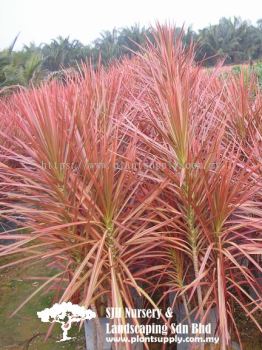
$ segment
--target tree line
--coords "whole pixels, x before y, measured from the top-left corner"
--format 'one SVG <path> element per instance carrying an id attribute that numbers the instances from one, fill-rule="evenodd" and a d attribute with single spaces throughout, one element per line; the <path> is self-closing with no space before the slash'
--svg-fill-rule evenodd
<path id="1" fill-rule="evenodd" d="M 42 80 L 57 74 L 63 69 L 76 68 L 79 63 L 88 59 L 95 65 L 98 61 L 105 65 L 109 64 L 114 60 L 126 56 L 130 57 L 144 45 L 147 37 L 152 40 L 151 29 L 134 25 L 135 26 L 118 29 L 111 31 L 105 31 L 95 40 L 89 45 L 84 45 L 78 40 L 72 40 L 68 37 L 64 38 L 60 36 L 49 43 L 45 43 L 38 45 L 34 43 L 27 44 L 19 51 L 15 51 L 16 37 L 10 47 L 0 52 L 0 88 L 19 85 L 26 86 L 39 83 Z M 262 19 L 258 20 L 255 26 L 248 21 L 236 17 L 232 18 L 221 18 L 218 24 L 208 26 L 196 32 L 191 28 L 183 29 L 185 45 L 189 45 L 192 41 L 196 44 L 196 60 L 203 62 L 204 65 L 209 66 L 216 64 L 219 60 L 224 59 L 226 64 L 237 64 L 249 61 L 250 63 L 261 58 L 262 58 Z M 182 29 L 177 29 L 178 32 Z"/>

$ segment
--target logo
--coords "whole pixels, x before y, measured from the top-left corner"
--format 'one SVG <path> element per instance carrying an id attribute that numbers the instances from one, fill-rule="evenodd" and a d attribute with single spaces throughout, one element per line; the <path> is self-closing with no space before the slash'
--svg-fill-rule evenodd
<path id="1" fill-rule="evenodd" d="M 45 308 L 44 310 L 37 312 L 37 315 L 41 320 L 43 322 L 55 323 L 56 322 L 61 324 L 61 328 L 63 332 L 63 338 L 58 342 L 61 342 L 73 339 L 73 338 L 68 336 L 68 332 L 71 328 L 73 322 L 80 322 L 86 320 L 90 320 L 96 317 L 96 313 L 93 311 L 82 306 L 75 304 L 70 303 L 72 302 L 64 302 L 60 304 L 58 303 L 54 304 L 51 308 Z"/>

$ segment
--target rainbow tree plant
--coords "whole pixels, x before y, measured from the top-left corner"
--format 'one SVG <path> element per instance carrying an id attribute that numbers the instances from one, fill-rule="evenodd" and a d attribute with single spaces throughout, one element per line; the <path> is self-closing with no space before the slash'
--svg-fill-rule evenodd
<path id="1" fill-rule="evenodd" d="M 262 271 L 257 257 L 262 253 L 261 238 L 261 164 L 253 158 L 259 154 L 261 139 L 261 91 L 252 83 L 248 87 L 243 85 L 243 74 L 239 82 L 234 81 L 235 77 L 224 83 L 219 77 L 219 69 L 210 75 L 194 64 L 194 50 L 192 46 L 186 51 L 179 36 L 174 45 L 174 32 L 171 28 L 159 27 L 155 39 L 155 44 L 149 44 L 140 57 L 140 64 L 134 68 L 139 86 L 143 87 L 143 94 L 136 109 L 127 121 L 130 131 L 137 133 L 155 164 L 149 176 L 160 183 L 168 179 L 168 184 L 157 199 L 158 205 L 156 209 L 160 220 L 166 223 L 163 240 L 166 253 L 164 263 L 167 267 L 161 277 L 161 286 L 174 296 L 174 304 L 182 303 L 189 323 L 196 319 L 203 323 L 209 319 L 211 311 L 216 310 L 221 349 L 225 349 L 230 345 L 232 332 L 240 339 L 237 324 L 236 304 L 252 320 L 261 331 L 261 326 L 256 318 L 261 307 L 261 284 L 258 279 L 258 271 Z M 242 129 L 250 141 L 240 141 Z M 158 164 L 166 165 L 158 168 Z"/>
<path id="2" fill-rule="evenodd" d="M 0 100 L 0 118 L 1 122 L 0 135 L 0 143 L 3 147 L 0 153 L 0 161 L 2 164 L 1 170 L 6 164 L 10 165 L 15 166 L 15 162 L 13 162 L 8 158 L 8 154 L 7 150 L 13 149 L 12 137 L 19 132 L 13 122 L 13 120 L 10 116 L 10 111 L 14 110 L 13 104 L 8 101 L 3 99 L 4 100 Z M 9 230 L 13 227 L 16 220 L 12 215 L 7 219 L 0 216 L 0 232 L 4 231 Z M 10 191 L 10 187 L 8 187 L 8 184 L 2 183 L 0 197 L 0 201 L 2 201 L 6 192 Z M 0 237 L 1 244 L 10 243 L 10 237 Z M 0 210 L 2 207 L 0 204 Z"/>
<path id="3" fill-rule="evenodd" d="M 1 186 L 7 186 L 13 190 L 1 191 L 4 196 L 0 204 L 5 208 L 0 211 L 1 217 L 20 216 L 24 219 L 19 224 L 28 230 L 19 236 L 7 231 L 2 238 L 13 237 L 18 240 L 7 247 L 1 247 L 1 257 L 13 255 L 14 261 L 4 264 L 2 268 L 32 261 L 47 260 L 50 266 L 59 268 L 59 272 L 47 280 L 14 311 L 13 315 L 17 312 L 37 293 L 48 288 L 51 283 L 55 286 L 59 302 L 70 301 L 94 308 L 102 303 L 113 307 L 134 306 L 133 298 L 130 294 L 132 289 L 156 306 L 152 299 L 141 286 L 148 284 L 145 273 L 157 268 L 147 266 L 159 253 L 159 234 L 155 229 L 164 224 L 151 220 L 150 204 L 165 186 L 165 182 L 153 185 L 148 188 L 144 184 L 144 174 L 131 166 L 137 159 L 137 138 L 135 134 L 131 137 L 120 127 L 125 116 L 131 108 L 126 101 L 132 82 L 127 83 L 125 71 L 121 68 L 113 67 L 107 71 L 100 67 L 95 71 L 86 65 L 82 70 L 82 75 L 68 80 L 66 85 L 53 82 L 38 89 L 22 92 L 15 97 L 16 113 L 11 110 L 10 117 L 18 126 L 21 132 L 21 137 L 14 137 L 2 131 L 2 135 L 7 142 L 12 142 L 14 148 L 8 149 L 4 143 L 0 145 L 3 157 L 1 164 Z M 16 166 L 8 165 L 7 161 L 15 162 Z"/>

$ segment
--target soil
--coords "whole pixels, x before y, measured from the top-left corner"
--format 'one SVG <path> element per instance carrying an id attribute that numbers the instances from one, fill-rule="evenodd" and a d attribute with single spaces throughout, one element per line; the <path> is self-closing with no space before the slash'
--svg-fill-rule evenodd
<path id="1" fill-rule="evenodd" d="M 45 340 L 46 333 L 50 325 L 49 323 L 42 323 L 35 312 L 43 310 L 46 307 L 52 306 L 53 302 L 53 293 L 43 294 L 38 294 L 25 305 L 14 317 L 10 318 L 10 314 L 39 286 L 39 281 L 35 280 L 28 280 L 28 276 L 50 276 L 58 271 L 47 270 L 46 266 L 43 261 L 29 267 L 10 267 L 0 271 L 0 350 L 81 350 L 85 350 L 84 328 L 80 329 L 78 324 L 74 324 L 69 332 L 69 336 L 76 338 L 72 340 L 62 343 L 57 342 L 62 337 L 62 331 L 59 324 L 55 324 L 53 330 L 51 337 Z M 262 336 L 260 332 L 252 322 L 244 316 L 240 309 L 237 310 L 238 318 L 237 322 L 243 343 L 243 350 L 262 350 Z M 262 315 L 261 312 L 258 316 L 259 323 L 262 324 Z M 151 348 L 156 350 L 156 347 Z M 204 348 L 209 350 L 209 347 Z"/>
<path id="2" fill-rule="evenodd" d="M 54 328 L 51 337 L 45 341 L 46 334 L 50 324 L 41 322 L 37 315 L 37 311 L 41 311 L 46 307 L 52 307 L 53 293 L 44 294 L 38 294 L 32 299 L 14 316 L 10 319 L 10 314 L 40 285 L 38 280 L 27 280 L 28 276 L 47 276 L 46 266 L 41 262 L 29 267 L 16 267 L 8 268 L 0 271 L 0 350 L 70 350 L 85 350 L 84 328 L 79 331 L 79 325 L 74 323 L 68 335 L 76 339 L 62 343 L 57 342 L 62 336 L 62 331 L 59 324 L 54 324 Z M 48 270 L 49 276 L 57 272 Z"/>

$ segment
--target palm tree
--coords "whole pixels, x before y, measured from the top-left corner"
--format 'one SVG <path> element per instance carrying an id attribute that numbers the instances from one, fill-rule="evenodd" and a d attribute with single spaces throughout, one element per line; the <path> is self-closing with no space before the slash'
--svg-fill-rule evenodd
<path id="1" fill-rule="evenodd" d="M 118 44 L 118 32 L 115 28 L 111 31 L 105 31 L 100 34 L 100 38 L 99 38 L 94 41 L 93 52 L 93 58 L 96 62 L 97 61 L 99 56 L 101 57 L 101 61 L 103 64 L 107 64 L 111 62 L 113 60 L 120 57 L 120 48 Z"/>
<path id="2" fill-rule="evenodd" d="M 220 19 L 219 24 L 210 26 L 201 30 L 200 29 L 199 37 L 201 45 L 201 50 L 202 56 L 216 56 L 216 59 L 211 59 L 210 62 L 213 63 L 219 58 L 225 58 L 227 63 L 236 63 L 246 58 L 245 56 L 245 52 L 243 49 L 242 44 L 247 34 L 248 23 L 246 21 L 242 21 L 240 18 L 234 17 L 234 20 L 225 18 Z"/>
<path id="3" fill-rule="evenodd" d="M 63 68 L 67 68 L 71 66 L 75 66 L 77 62 L 85 59 L 88 53 L 88 49 L 84 47 L 80 41 L 76 40 L 70 41 L 69 37 L 65 38 L 59 36 L 58 38 L 53 40 L 50 44 L 45 44 L 41 45 L 41 49 L 44 59 L 43 64 L 43 68 L 48 70 L 52 72 L 61 70 Z"/>
<path id="4" fill-rule="evenodd" d="M 121 54 L 131 56 L 133 51 L 134 52 L 139 51 L 141 46 L 145 45 L 146 37 L 151 35 L 150 34 L 150 30 L 140 26 L 136 24 L 136 25 L 130 27 L 130 28 L 126 27 L 122 29 L 119 33 L 118 40 L 118 46 L 119 44 L 121 50 Z"/>
<path id="5" fill-rule="evenodd" d="M 36 50 L 36 46 L 33 44 L 27 47 L 25 47 L 20 51 L 13 51 L 13 49 L 18 37 L 18 34 L 8 49 L 1 52 L 0 57 L 0 87 L 7 86 L 16 86 L 18 85 L 27 86 L 34 82 L 36 83 L 41 80 L 41 69 L 42 57 L 41 52 Z"/>
<path id="6" fill-rule="evenodd" d="M 16 85 L 20 85 L 27 86 L 34 82 L 36 83 L 41 80 L 40 75 L 40 66 L 42 62 L 42 58 L 40 55 L 33 53 L 29 53 L 21 51 L 12 53 L 9 63 L 2 69 L 2 73 L 5 78 L 1 85 L 7 86 Z"/>

